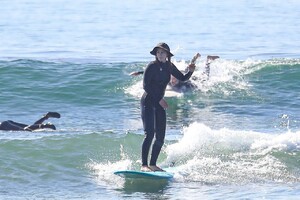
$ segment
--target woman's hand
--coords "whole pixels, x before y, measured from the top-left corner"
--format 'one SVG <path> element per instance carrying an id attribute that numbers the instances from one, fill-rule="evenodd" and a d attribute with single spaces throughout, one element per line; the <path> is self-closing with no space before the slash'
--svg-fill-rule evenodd
<path id="1" fill-rule="evenodd" d="M 190 72 L 194 72 L 196 65 L 193 63 L 191 63 L 191 65 L 190 63 L 188 67 Z"/>
<path id="2" fill-rule="evenodd" d="M 196 66 L 195 63 L 197 59 L 201 57 L 201 54 L 200 53 L 196 53 L 196 54 L 191 61 L 191 62 L 188 67 L 190 72 L 194 72 Z"/>
<path id="3" fill-rule="evenodd" d="M 159 102 L 159 103 L 165 110 L 169 107 L 168 106 L 167 102 L 163 99 L 162 98 Z"/>

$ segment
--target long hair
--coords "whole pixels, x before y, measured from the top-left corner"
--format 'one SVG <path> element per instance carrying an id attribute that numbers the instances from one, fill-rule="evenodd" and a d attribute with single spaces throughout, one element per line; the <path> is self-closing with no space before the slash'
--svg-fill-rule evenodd
<path id="1" fill-rule="evenodd" d="M 170 68 L 172 65 L 171 60 L 171 56 L 169 55 L 168 54 L 167 61 Z"/>
<path id="2" fill-rule="evenodd" d="M 171 57 L 172 56 L 168 55 L 167 59 L 171 64 Z"/>

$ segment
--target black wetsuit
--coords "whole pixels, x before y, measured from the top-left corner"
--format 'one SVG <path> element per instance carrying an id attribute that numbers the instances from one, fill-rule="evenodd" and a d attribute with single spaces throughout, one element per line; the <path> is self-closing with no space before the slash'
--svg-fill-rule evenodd
<path id="1" fill-rule="evenodd" d="M 23 131 L 25 127 L 29 126 L 28 125 L 16 122 L 9 120 L 5 121 L 4 121 L 0 123 L 0 130 L 4 130 L 9 131 L 7 130 L 18 131 Z"/>
<path id="2" fill-rule="evenodd" d="M 49 123 L 45 124 L 42 123 L 50 117 L 55 118 L 60 118 L 60 114 L 56 112 L 48 112 L 34 123 L 35 124 L 29 125 L 21 123 L 15 122 L 11 120 L 4 121 L 0 123 L 0 130 L 9 131 L 34 131 L 34 130 L 47 128 L 49 129 L 56 130 L 56 128 L 53 124 Z"/>
<path id="3" fill-rule="evenodd" d="M 148 165 L 148 156 L 150 147 L 155 134 L 155 141 L 152 148 L 152 152 L 151 156 L 150 165 L 155 165 L 162 146 L 164 142 L 166 126 L 166 113 L 162 106 L 158 102 L 163 99 L 166 88 L 170 80 L 170 76 L 171 74 L 180 81 L 184 81 L 188 80 L 191 76 L 193 72 L 189 72 L 184 75 L 179 71 L 175 65 L 169 62 L 163 63 L 156 60 L 148 64 L 144 73 L 143 86 L 145 91 L 141 99 L 141 111 L 143 123 L 144 128 L 145 136 L 142 147 L 142 165 Z"/>

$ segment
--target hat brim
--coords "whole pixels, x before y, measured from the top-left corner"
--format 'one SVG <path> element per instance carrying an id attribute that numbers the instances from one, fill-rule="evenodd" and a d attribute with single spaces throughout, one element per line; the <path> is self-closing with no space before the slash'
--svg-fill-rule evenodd
<path id="1" fill-rule="evenodd" d="M 152 51 L 150 51 L 150 55 L 151 54 L 156 56 L 157 49 L 160 48 L 166 51 L 170 57 L 174 56 L 168 49 L 161 47 L 154 47 Z"/>

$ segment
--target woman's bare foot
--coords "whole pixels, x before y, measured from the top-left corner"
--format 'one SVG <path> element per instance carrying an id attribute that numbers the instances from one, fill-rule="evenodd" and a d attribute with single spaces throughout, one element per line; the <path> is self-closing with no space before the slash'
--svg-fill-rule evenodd
<path id="1" fill-rule="evenodd" d="M 150 167 L 146 166 L 142 166 L 141 169 L 141 171 L 146 172 L 151 172 L 152 170 Z"/>
<path id="2" fill-rule="evenodd" d="M 148 167 L 153 171 L 164 171 L 164 170 L 154 165 Z"/>

